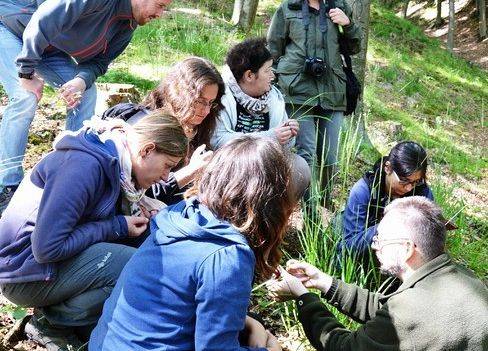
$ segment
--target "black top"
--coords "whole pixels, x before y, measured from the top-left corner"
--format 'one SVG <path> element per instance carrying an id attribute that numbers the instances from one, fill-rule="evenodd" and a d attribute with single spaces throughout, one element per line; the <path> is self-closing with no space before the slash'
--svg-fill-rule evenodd
<path id="1" fill-rule="evenodd" d="M 235 128 L 236 132 L 246 133 L 250 133 L 264 131 L 269 130 L 269 112 L 259 113 L 251 113 L 238 103 L 237 104 L 237 122 Z"/>

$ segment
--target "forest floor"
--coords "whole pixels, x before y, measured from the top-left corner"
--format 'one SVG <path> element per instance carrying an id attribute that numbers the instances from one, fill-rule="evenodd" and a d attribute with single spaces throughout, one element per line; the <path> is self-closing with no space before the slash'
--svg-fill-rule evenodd
<path id="1" fill-rule="evenodd" d="M 375 148 L 383 154 L 399 140 L 410 139 L 416 140 L 426 147 L 430 156 L 429 181 L 433 187 L 435 197 L 442 207 L 460 223 L 459 234 L 449 237 L 449 248 L 456 260 L 465 264 L 486 282 L 488 278 L 488 137 L 485 120 L 488 97 L 488 41 L 476 42 L 477 27 L 470 8 L 462 6 L 463 2 L 458 2 L 458 27 L 456 37 L 456 57 L 451 58 L 434 42 L 424 37 L 423 32 L 445 42 L 446 27 L 431 29 L 432 11 L 420 3 L 411 6 L 408 17 L 422 27 L 415 26 L 377 5 L 372 10 L 372 21 L 364 99 L 367 107 L 365 116 L 368 134 Z M 160 25 L 148 26 L 137 32 L 132 44 L 103 79 L 109 82 L 122 82 L 135 84 L 142 94 L 156 84 L 156 78 L 172 63 L 189 54 L 204 56 L 219 64 L 230 42 L 242 37 L 219 19 L 195 17 L 189 12 L 171 21 L 176 24 L 161 34 L 166 45 L 162 47 L 151 41 Z M 24 165 L 29 169 L 50 149 L 56 135 L 63 130 L 65 113 L 54 95 L 54 90 L 48 90 L 41 103 L 31 127 Z M 282 317 L 280 309 L 278 314 L 267 317 L 282 341 L 289 351 L 308 350 L 307 344 L 302 341 L 303 335 L 295 328 L 281 325 L 297 323 Z M 0 341 L 22 316 L 32 311 L 16 308 L 0 296 Z M 342 207 L 349 188 L 374 159 L 360 158 L 354 161 L 341 189 L 336 189 L 338 208 Z M 20 340 L 12 339 L 12 343 L 5 346 L 0 343 L 0 350 L 37 351 L 45 350 L 24 339 L 20 332 Z M 295 234 L 287 236 L 287 252 L 292 258 L 301 255 L 300 242 Z M 269 23 L 269 11 L 261 9 L 262 18 L 258 18 L 255 35 L 265 32 L 264 24 Z M 204 45 L 197 48 L 189 40 L 201 37 L 201 33 L 217 43 L 210 48 Z M 268 308 L 277 309 L 276 305 L 258 294 L 254 302 L 262 310 Z M 301 217 L 296 213 L 292 221 L 294 229 L 301 229 Z M 7 101 L 4 95 L 0 100 L 0 117 Z M 262 2 L 276 7 L 277 0 L 266 0 Z M 209 21 L 215 25 L 215 34 L 208 30 Z M 155 61 L 164 62 L 164 66 L 148 64 Z M 323 211 L 327 221 L 334 214 Z M 150 56 L 141 50 L 150 50 Z M 188 43 L 189 47 L 182 49 Z"/>

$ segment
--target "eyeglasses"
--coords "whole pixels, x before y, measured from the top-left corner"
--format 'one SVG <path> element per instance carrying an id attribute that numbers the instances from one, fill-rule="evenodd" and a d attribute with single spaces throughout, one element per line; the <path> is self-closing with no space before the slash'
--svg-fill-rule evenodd
<path id="1" fill-rule="evenodd" d="M 202 108 L 206 108 L 213 109 L 217 108 L 219 104 L 216 102 L 208 102 L 202 99 L 197 99 L 194 101 L 194 105 L 199 107 Z"/>
<path id="2" fill-rule="evenodd" d="M 414 181 L 410 181 L 405 179 L 401 179 L 393 169 L 392 168 L 392 173 L 393 173 L 397 181 L 401 186 L 405 186 L 410 185 L 413 187 L 420 185 L 425 183 L 425 179 L 423 178 L 418 179 Z"/>
<path id="3" fill-rule="evenodd" d="M 381 240 L 378 238 L 378 234 L 375 234 L 372 239 L 371 248 L 374 250 L 381 251 L 385 246 L 395 244 L 402 244 L 402 243 L 410 241 L 412 239 L 407 238 L 387 239 Z"/>

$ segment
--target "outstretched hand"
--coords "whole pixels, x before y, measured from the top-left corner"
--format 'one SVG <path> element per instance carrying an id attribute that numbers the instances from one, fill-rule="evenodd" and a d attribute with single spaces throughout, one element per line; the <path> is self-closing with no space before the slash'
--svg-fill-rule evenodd
<path id="1" fill-rule="evenodd" d="M 68 109 L 71 109 L 75 107 L 80 103 L 82 96 L 86 89 L 86 83 L 82 78 L 76 77 L 71 80 L 65 83 L 59 90 L 59 95 L 63 100 L 65 102 Z"/>
<path id="2" fill-rule="evenodd" d="M 279 278 L 270 279 L 266 282 L 266 286 L 269 292 L 269 295 L 274 299 L 278 301 L 286 301 L 300 296 L 308 292 L 307 288 L 303 284 L 300 279 L 292 275 L 280 266 L 278 268 Z"/>
<path id="3" fill-rule="evenodd" d="M 305 287 L 310 288 L 315 288 L 320 290 L 326 293 L 329 289 L 332 283 L 332 277 L 329 275 L 323 272 L 314 266 L 306 262 L 294 260 L 288 260 L 286 267 L 287 272 L 295 277 L 301 281 Z"/>
<path id="4" fill-rule="evenodd" d="M 196 174 L 203 171 L 211 160 L 213 155 L 213 151 L 209 150 L 206 151 L 206 146 L 207 145 L 203 144 L 196 148 L 191 157 L 188 165 L 195 174 Z"/>

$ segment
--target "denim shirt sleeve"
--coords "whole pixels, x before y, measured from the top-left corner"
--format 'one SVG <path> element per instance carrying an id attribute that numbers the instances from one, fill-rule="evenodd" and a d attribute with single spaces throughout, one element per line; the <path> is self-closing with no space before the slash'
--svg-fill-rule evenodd
<path id="1" fill-rule="evenodd" d="M 254 271 L 254 255 L 249 247 L 241 244 L 227 246 L 218 250 L 207 257 L 200 266 L 196 274 L 197 284 L 197 291 L 195 296 L 196 308 L 195 339 L 195 351 L 210 350 L 267 350 L 263 348 L 254 349 L 239 346 L 238 333 L 244 328 L 246 313 L 248 307 Z"/>
<path id="2" fill-rule="evenodd" d="M 350 249 L 359 250 L 365 250 L 370 243 L 376 230 L 376 226 L 367 227 L 369 214 L 368 207 L 371 194 L 369 188 L 364 180 L 360 179 L 352 188 L 349 196 L 343 216 L 343 238 L 345 246 Z"/>

